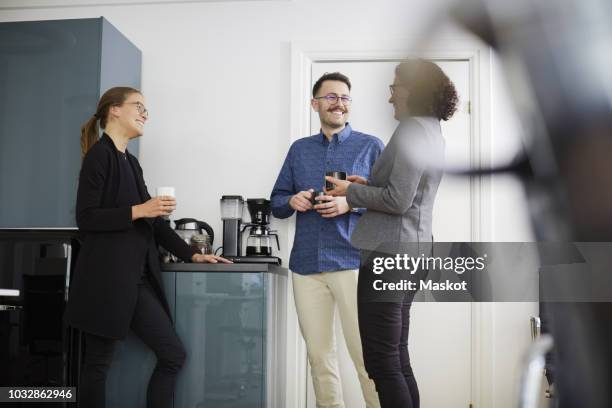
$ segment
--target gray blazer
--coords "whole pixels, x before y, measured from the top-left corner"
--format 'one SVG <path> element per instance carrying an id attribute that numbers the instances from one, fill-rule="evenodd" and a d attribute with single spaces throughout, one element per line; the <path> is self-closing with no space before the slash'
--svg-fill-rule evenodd
<path id="1" fill-rule="evenodd" d="M 384 150 L 373 165 L 368 185 L 352 183 L 347 190 L 347 201 L 351 207 L 368 209 L 357 224 L 351 238 L 352 245 L 363 250 L 375 250 L 387 253 L 402 252 L 408 243 L 432 242 L 432 214 L 436 194 L 442 175 L 442 167 L 444 159 L 444 143 L 439 120 L 433 117 L 413 117 L 403 122 L 398 126 Z"/>

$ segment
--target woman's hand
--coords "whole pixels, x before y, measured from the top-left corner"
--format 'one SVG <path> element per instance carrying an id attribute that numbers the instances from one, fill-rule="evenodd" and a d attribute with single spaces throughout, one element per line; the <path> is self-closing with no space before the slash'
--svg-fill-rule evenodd
<path id="1" fill-rule="evenodd" d="M 316 204 L 313 208 L 324 218 L 331 218 L 347 213 L 350 209 L 345 197 L 336 197 L 325 195 L 323 196 L 319 196 L 314 200 L 324 200 L 329 202 Z"/>
<path id="2" fill-rule="evenodd" d="M 233 262 L 223 257 L 209 254 L 204 254 L 196 253 L 191 258 L 192 262 L 199 263 L 229 263 L 227 264 L 233 263 Z"/>
<path id="3" fill-rule="evenodd" d="M 363 177 L 356 175 L 349 175 L 351 176 L 347 176 L 347 181 L 353 182 L 359 184 L 366 185 L 368 184 L 366 179 Z"/>
<path id="4" fill-rule="evenodd" d="M 348 188 L 352 181 L 337 179 L 326 175 L 325 180 L 334 184 L 334 189 L 325 191 L 328 195 L 333 196 L 345 196 Z"/>
<path id="5" fill-rule="evenodd" d="M 154 218 L 160 216 L 169 215 L 176 209 L 176 201 L 174 197 L 168 196 L 158 196 L 160 197 L 155 197 L 142 204 L 132 206 L 132 221 L 141 218 Z"/>

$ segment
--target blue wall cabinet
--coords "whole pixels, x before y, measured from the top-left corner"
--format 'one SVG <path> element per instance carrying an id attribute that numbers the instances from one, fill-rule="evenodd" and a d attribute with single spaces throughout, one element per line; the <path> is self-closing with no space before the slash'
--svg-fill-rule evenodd
<path id="1" fill-rule="evenodd" d="M 76 226 L 74 210 L 79 171 L 81 163 L 80 140 L 80 127 L 95 111 L 99 97 L 110 87 L 124 85 L 140 89 L 141 77 L 141 51 L 104 18 L 0 23 L 0 191 L 2 195 L 0 202 L 0 228 L 70 228 Z M 131 144 L 129 150 L 137 154 L 137 144 Z"/>

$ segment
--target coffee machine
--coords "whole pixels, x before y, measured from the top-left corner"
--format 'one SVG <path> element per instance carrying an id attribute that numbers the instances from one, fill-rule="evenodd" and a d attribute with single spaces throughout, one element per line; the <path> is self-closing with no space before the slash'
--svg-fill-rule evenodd
<path id="1" fill-rule="evenodd" d="M 250 223 L 242 224 L 242 214 L 245 200 L 240 196 L 221 196 L 221 214 L 223 222 L 223 256 L 231 260 L 235 263 L 258 263 L 281 264 L 281 259 L 272 255 L 272 236 L 276 241 L 277 247 L 280 251 L 278 236 L 269 226 L 271 210 L 270 200 L 261 198 L 247 199 L 247 204 L 251 219 Z M 246 255 L 242 255 L 242 234 L 248 230 Z"/>
<path id="2" fill-rule="evenodd" d="M 251 219 L 251 223 L 245 225 L 245 229 L 249 227 L 249 235 L 247 239 L 246 256 L 268 257 L 272 257 L 272 237 L 275 238 L 278 251 L 280 247 L 277 233 L 269 228 L 271 210 L 270 201 L 262 198 L 247 199 L 247 204 Z"/>

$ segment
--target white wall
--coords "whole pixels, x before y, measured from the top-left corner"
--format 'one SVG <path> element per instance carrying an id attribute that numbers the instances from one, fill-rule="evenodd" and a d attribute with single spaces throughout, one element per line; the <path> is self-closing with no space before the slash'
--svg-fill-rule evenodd
<path id="1" fill-rule="evenodd" d="M 44 9 L 0 10 L 0 21 L 60 19 L 104 16 L 143 51 L 143 89 L 151 115 L 141 142 L 140 159 L 150 191 L 160 185 L 174 185 L 177 190 L 178 206 L 175 217 L 194 217 L 210 222 L 220 238 L 219 199 L 222 194 L 240 194 L 246 197 L 268 197 L 289 145 L 290 113 L 290 42 L 295 41 L 331 41 L 411 38 L 442 4 L 423 0 L 334 1 L 316 0 L 189 3 L 165 5 L 48 8 Z M 490 400 L 498 407 L 512 406 L 518 357 L 528 343 L 528 317 L 534 309 L 534 304 L 491 305 L 494 318 L 493 357 L 495 376 L 491 379 Z M 512 241 L 528 240 L 530 236 L 520 190 L 512 181 L 496 182 L 493 187 L 491 240 Z M 517 125 L 510 114 L 500 79 L 498 66 L 494 63 L 492 82 L 492 143 L 496 157 L 511 150 Z M 286 243 L 287 222 L 276 222 L 281 233 L 282 257 L 288 262 Z M 79 136 L 75 128 L 75 144 Z"/>
<path id="2" fill-rule="evenodd" d="M 12 10 L 0 11 L 2 21 L 75 18 L 104 16 L 143 51 L 142 88 L 151 114 L 141 145 L 140 158 L 150 190 L 159 185 L 176 185 L 178 200 L 177 217 L 190 216 L 212 222 L 216 232 L 220 232 L 219 199 L 222 194 L 239 193 L 246 197 L 267 196 L 270 192 L 289 144 L 289 97 L 290 41 L 303 39 L 329 41 L 347 38 L 397 38 L 405 35 L 410 17 L 401 1 L 388 0 L 374 2 L 298 0 L 292 1 L 234 2 L 217 3 Z M 79 142 L 75 129 L 75 143 Z"/>

